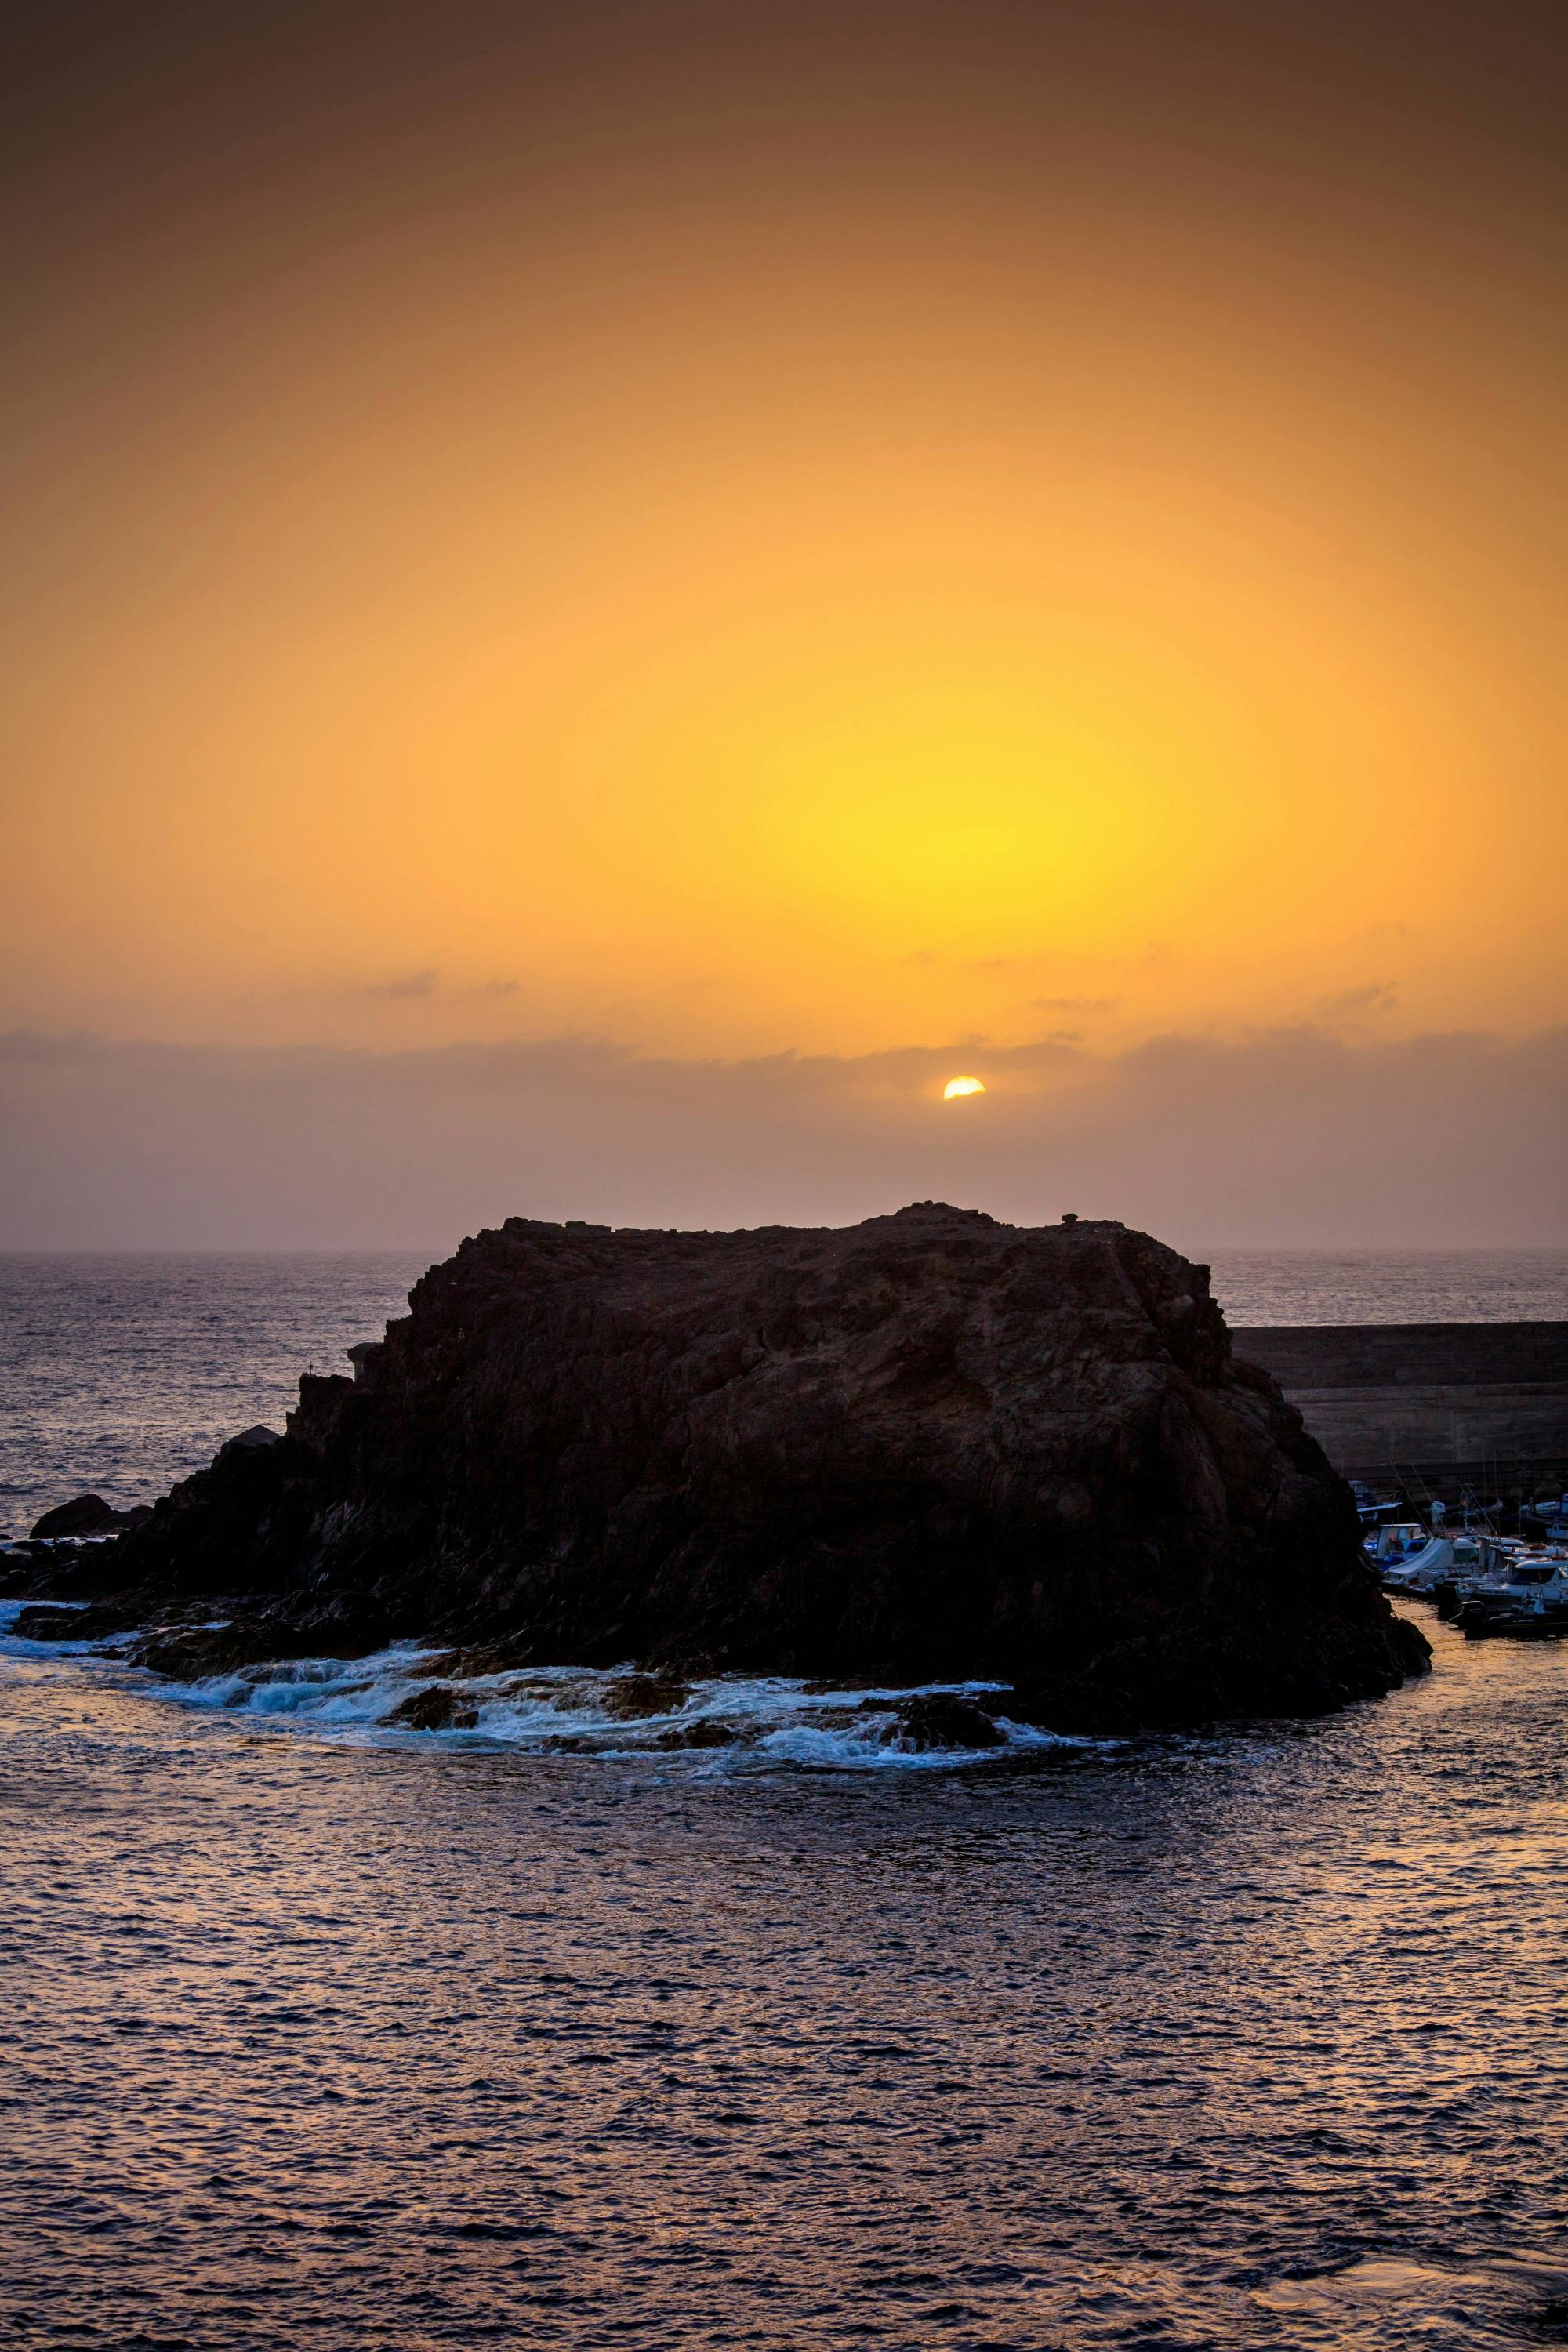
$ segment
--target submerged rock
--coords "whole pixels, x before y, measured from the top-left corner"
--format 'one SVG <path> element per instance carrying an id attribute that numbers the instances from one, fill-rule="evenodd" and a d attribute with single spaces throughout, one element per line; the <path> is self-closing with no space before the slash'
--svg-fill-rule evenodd
<path id="1" fill-rule="evenodd" d="M 721 1669 L 904 1682 L 992 1680 L 1014 1685 L 1008 1713 L 1064 1729 L 1116 1729 L 1245 1713 L 1317 1710 L 1384 1690 L 1426 1662 L 1423 1637 L 1392 1615 L 1361 1552 L 1352 1497 L 1268 1375 L 1235 1360 L 1204 1268 L 1113 1222 L 1014 1229 L 981 1213 L 926 1203 L 847 1229 L 699 1234 L 622 1231 L 508 1220 L 427 1273 L 353 1380 L 308 1376 L 280 1442 L 229 1447 L 106 1552 L 99 1581 L 165 1602 L 244 1590 L 273 1634 L 339 1656 L 412 1635 L 501 1663 L 614 1664 L 632 1658 L 662 1675 Z"/>

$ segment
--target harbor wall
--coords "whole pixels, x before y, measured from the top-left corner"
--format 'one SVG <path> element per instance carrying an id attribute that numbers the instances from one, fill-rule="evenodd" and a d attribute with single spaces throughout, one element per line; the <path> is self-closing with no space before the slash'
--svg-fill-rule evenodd
<path id="1" fill-rule="evenodd" d="M 1544 1493 L 1568 1486 L 1568 1322 L 1239 1328 L 1232 1329 L 1236 1353 L 1268 1370 L 1342 1475 L 1439 1491 L 1462 1483 L 1510 1494 Z"/>

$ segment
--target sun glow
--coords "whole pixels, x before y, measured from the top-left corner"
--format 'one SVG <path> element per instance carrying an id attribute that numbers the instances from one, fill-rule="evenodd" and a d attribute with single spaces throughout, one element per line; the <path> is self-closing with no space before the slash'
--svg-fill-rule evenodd
<path id="1" fill-rule="evenodd" d="M 1544 103 L 1521 96 L 1523 143 L 1437 103 L 1381 118 L 1362 63 L 1276 26 L 1290 10 L 896 8 L 550 10 L 547 70 L 528 9 L 480 6 L 496 41 L 442 42 L 436 11 L 402 10 L 371 101 L 352 8 L 257 10 L 258 75 L 195 50 L 153 113 L 35 93 L 60 134 L 26 148 L 30 334 L 0 383 L 0 490 L 16 557 L 0 580 L 0 826 L 8 863 L 0 1030 L 413 1051 L 591 1034 L 678 1056 L 865 1055 L 986 1039 L 1012 1109 L 1023 1078 L 1000 1056 L 1051 1040 L 1091 1056 L 1168 1036 L 1328 1026 L 1363 1040 L 1563 1020 L 1568 936 L 1539 889 L 1565 855 L 1557 652 L 1562 610 L 1553 264 L 1538 223 L 1563 162 Z M 324 74 L 285 157 L 270 108 Z M 1236 18 L 1234 73 L 1179 27 Z M 1518 909 L 1503 942 L 1469 915 L 1477 897 Z M 60 72 L 109 70 L 60 36 Z"/>
<path id="2" fill-rule="evenodd" d="M 948 1100 L 982 1094 L 986 1091 L 984 1082 L 972 1076 L 960 1076 L 949 1080 L 943 1089 L 943 1099 Z"/>

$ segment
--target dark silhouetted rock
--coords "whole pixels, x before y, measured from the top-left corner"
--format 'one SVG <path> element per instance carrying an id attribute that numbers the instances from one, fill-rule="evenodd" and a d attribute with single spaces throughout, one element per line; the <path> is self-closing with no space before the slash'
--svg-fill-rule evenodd
<path id="1" fill-rule="evenodd" d="M 84 1536 L 119 1524 L 119 1516 L 113 1507 L 95 1494 L 85 1494 L 48 1510 L 36 1522 L 30 1532 L 34 1540 L 53 1540 Z"/>
<path id="2" fill-rule="evenodd" d="M 468 1673 L 508 1665 L 635 1662 L 660 1675 L 729 1668 L 908 1683 L 984 1678 L 1015 1685 L 1008 1712 L 1069 1729 L 1113 1729 L 1246 1713 L 1315 1711 L 1384 1690 L 1426 1661 L 1423 1637 L 1392 1615 L 1361 1552 L 1352 1497 L 1267 1374 L 1235 1360 L 1205 1271 L 1145 1235 L 1103 1221 L 1014 1229 L 980 1213 L 926 1203 L 847 1229 L 659 1234 L 508 1221 L 425 1276 L 381 1343 L 356 1353 L 356 1380 L 307 1376 L 281 1441 L 225 1449 L 212 1468 L 174 1489 L 90 1571 L 102 1591 L 131 1590 L 148 1612 L 236 1593 L 275 1654 L 357 1654 L 402 1635 L 451 1644 Z"/>
<path id="3" fill-rule="evenodd" d="M 117 1509 L 95 1495 L 84 1495 L 55 1507 L 35 1522 L 28 1540 L 48 1542 L 102 1538 L 127 1531 L 152 1517 L 151 1506 L 136 1506 L 125 1510 Z"/>

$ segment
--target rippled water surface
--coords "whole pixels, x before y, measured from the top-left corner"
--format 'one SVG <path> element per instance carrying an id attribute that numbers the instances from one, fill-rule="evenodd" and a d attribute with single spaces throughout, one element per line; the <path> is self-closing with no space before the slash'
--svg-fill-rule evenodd
<path id="1" fill-rule="evenodd" d="M 153 1500 L 178 1479 L 205 1465 L 224 1439 L 258 1422 L 280 1427 L 306 1368 L 345 1371 L 344 1350 L 405 1310 L 407 1290 L 427 1263 L 423 1257 L 380 1254 L 0 1254 L 0 1534 L 25 1532 L 50 1505 L 89 1490 L 121 1507 Z"/>
<path id="2" fill-rule="evenodd" d="M 672 1692 L 628 1720 L 607 1675 L 498 1676 L 463 1686 L 473 1725 L 428 1734 L 388 1723 L 417 1659 L 300 1662 L 178 1689 L 101 1659 L 0 1637 L 0 2343 L 102 2352 L 421 2352 L 471 2346 L 824 2352 L 864 2347 L 1089 2352 L 1105 2346 L 1448 2352 L 1568 2342 L 1563 2032 L 1568 1868 L 1563 1728 L 1568 1648 L 1463 1643 L 1435 1623 L 1436 1675 L 1341 1718 L 1120 1748 L 1009 1734 L 1003 1748 L 956 1760 L 921 1748 L 889 1695 L 728 1678 Z M 13 1530 L 86 1486 L 124 1503 L 154 1495 L 247 1422 L 280 1420 L 301 1369 L 377 1330 L 422 1267 L 412 1257 L 0 1259 L 0 1522 Z M 1236 1321 L 1484 1319 L 1568 1313 L 1568 1259 L 1482 1255 L 1219 1260 L 1215 1288 Z"/>
<path id="3" fill-rule="evenodd" d="M 262 2352 L 283 2347 L 1407 2347 L 1438 2352 L 1568 2341 L 1563 2035 L 1568 1872 L 1563 1734 L 1568 1646 L 1466 1645 L 1435 1624 L 1439 1672 L 1388 1699 L 1325 1721 L 1119 1748 L 1068 1746 L 952 1769 L 809 1769 L 798 1757 L 717 1775 L 689 1757 L 538 1751 L 184 1696 L 112 1663 L 0 1645 L 0 1824 L 8 1969 L 0 2090 L 0 2315 L 16 2344 Z"/>

